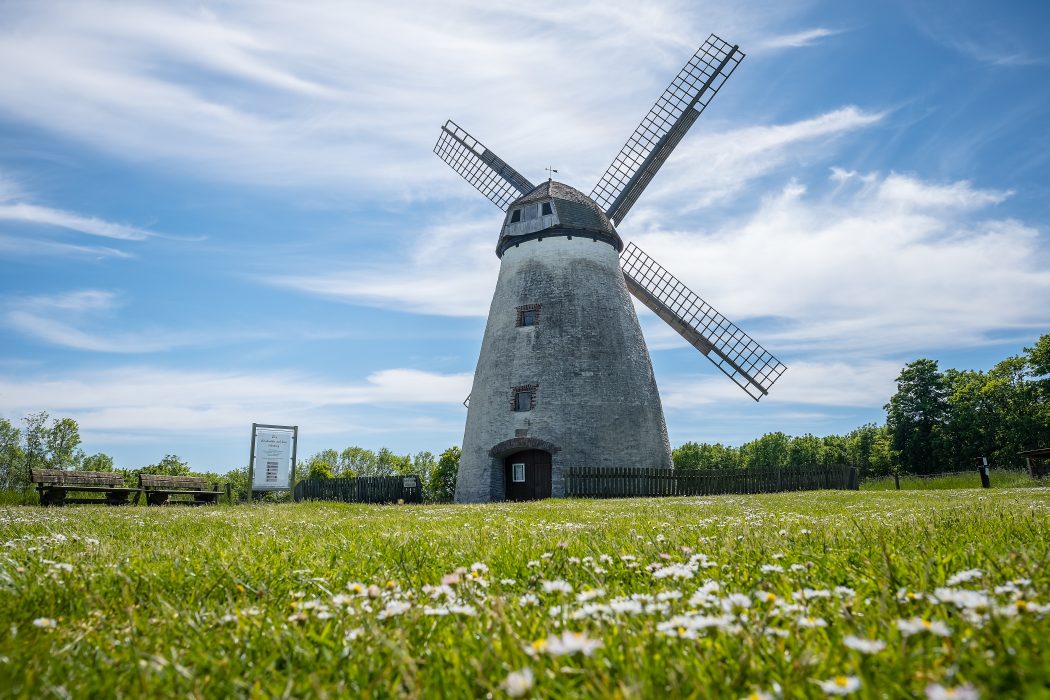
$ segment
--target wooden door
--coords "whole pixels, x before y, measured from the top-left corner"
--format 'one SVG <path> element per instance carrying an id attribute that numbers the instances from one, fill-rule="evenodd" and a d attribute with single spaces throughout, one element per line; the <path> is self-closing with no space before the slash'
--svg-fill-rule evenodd
<path id="1" fill-rule="evenodd" d="M 513 454 L 505 458 L 505 498 L 509 501 L 519 501 L 545 499 L 551 497 L 551 482 L 552 478 L 551 455 L 547 452 L 539 450 L 530 450 Z"/>

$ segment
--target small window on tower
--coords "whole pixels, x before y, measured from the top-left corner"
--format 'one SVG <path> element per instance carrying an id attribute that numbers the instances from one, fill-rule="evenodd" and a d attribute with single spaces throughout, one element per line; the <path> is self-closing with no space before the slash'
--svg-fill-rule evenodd
<path id="1" fill-rule="evenodd" d="M 516 307 L 516 327 L 527 327 L 537 325 L 540 319 L 540 304 L 530 304 Z"/>
<path id="2" fill-rule="evenodd" d="M 538 218 L 539 214 L 539 204 L 531 204 L 524 207 L 524 218 L 526 221 Z"/>
<path id="3" fill-rule="evenodd" d="M 515 412 L 525 412 L 530 411 L 535 407 L 536 399 L 536 391 L 537 385 L 533 384 L 514 387 L 512 391 L 512 410 Z"/>
<path id="4" fill-rule="evenodd" d="M 551 203 L 547 202 L 542 203 L 542 215 L 546 216 L 552 214 L 552 210 Z"/>
<path id="5" fill-rule="evenodd" d="M 521 483 L 525 482 L 525 463 L 514 463 L 512 466 L 513 471 L 512 480 L 515 483 Z"/>
<path id="6" fill-rule="evenodd" d="M 510 223 L 515 223 L 520 222 L 521 218 L 521 209 L 515 209 L 512 213 Z"/>

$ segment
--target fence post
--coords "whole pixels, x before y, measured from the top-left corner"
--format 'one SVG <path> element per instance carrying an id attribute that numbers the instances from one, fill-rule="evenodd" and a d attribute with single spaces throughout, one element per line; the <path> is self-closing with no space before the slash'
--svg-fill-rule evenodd
<path id="1" fill-rule="evenodd" d="M 859 490 L 859 468 L 855 465 L 850 465 L 848 488 L 851 490 Z"/>
<path id="2" fill-rule="evenodd" d="M 989 469 L 988 457 L 979 457 L 975 459 L 976 465 L 980 474 L 982 488 L 990 488 Z"/>
<path id="3" fill-rule="evenodd" d="M 899 468 L 894 470 L 894 478 L 895 482 L 896 490 L 900 490 Z"/>

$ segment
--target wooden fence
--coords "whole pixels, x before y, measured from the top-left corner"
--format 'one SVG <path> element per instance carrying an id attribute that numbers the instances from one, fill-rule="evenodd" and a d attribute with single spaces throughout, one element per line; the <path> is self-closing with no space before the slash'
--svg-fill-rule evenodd
<path id="1" fill-rule="evenodd" d="M 388 476 L 318 479 L 306 479 L 296 484 L 293 493 L 295 501 L 310 500 L 322 500 L 365 503 L 422 502 L 421 480 L 416 474 L 405 476 Z"/>
<path id="2" fill-rule="evenodd" d="M 565 471 L 565 496 L 595 498 L 662 496 L 693 496 L 723 494 L 747 494 L 828 489 L 858 489 L 859 485 L 857 468 L 846 465 L 822 467 L 786 467 L 775 469 L 759 469 L 691 471 L 686 470 L 606 467 L 567 467 Z"/>

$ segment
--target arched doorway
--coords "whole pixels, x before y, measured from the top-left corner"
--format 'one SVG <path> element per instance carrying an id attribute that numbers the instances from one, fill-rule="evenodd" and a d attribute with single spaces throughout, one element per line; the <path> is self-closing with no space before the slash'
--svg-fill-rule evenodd
<path id="1" fill-rule="evenodd" d="M 551 497 L 552 483 L 552 470 L 551 453 L 534 449 L 514 453 L 504 459 L 505 500 L 513 501 L 537 500 Z"/>

